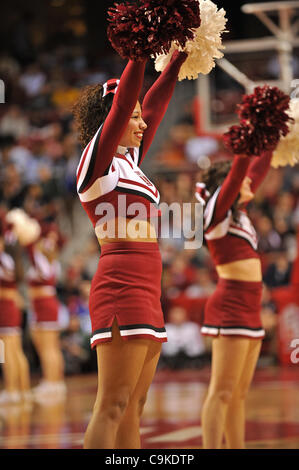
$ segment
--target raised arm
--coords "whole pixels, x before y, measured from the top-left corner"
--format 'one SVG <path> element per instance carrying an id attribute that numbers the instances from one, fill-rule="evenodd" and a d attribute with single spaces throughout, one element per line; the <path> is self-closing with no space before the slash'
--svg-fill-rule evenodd
<path id="1" fill-rule="evenodd" d="M 32 265 L 35 269 L 38 274 L 43 280 L 47 280 L 51 278 L 53 275 L 51 267 L 51 265 L 45 256 L 40 252 L 35 249 L 35 245 L 31 244 L 26 246 L 27 252 L 28 255 Z"/>
<path id="2" fill-rule="evenodd" d="M 24 269 L 23 264 L 21 247 L 18 242 L 17 240 L 15 243 L 11 244 L 7 244 L 5 247 L 5 252 L 9 254 L 13 259 L 15 264 L 15 278 L 17 283 L 19 283 L 23 281 L 24 277 Z"/>
<path id="3" fill-rule="evenodd" d="M 259 157 L 254 157 L 250 164 L 246 175 L 251 179 L 251 190 L 254 194 L 258 188 L 265 178 L 269 169 L 272 158 L 273 152 L 269 151 L 264 153 Z"/>
<path id="4" fill-rule="evenodd" d="M 104 123 L 98 130 L 96 134 L 85 150 L 81 159 L 77 175 L 77 181 L 80 193 L 86 190 L 98 178 L 103 175 L 111 163 L 113 156 L 114 156 L 120 140 L 125 131 L 133 111 L 138 100 L 142 85 L 146 61 L 140 62 L 135 62 L 129 61 L 121 77 L 116 94 L 113 100 L 112 106 Z"/>
<path id="5" fill-rule="evenodd" d="M 139 164 L 141 163 L 148 150 L 155 135 L 156 131 L 164 116 L 171 98 L 173 94 L 175 86 L 181 66 L 188 56 L 185 52 L 174 51 L 171 60 L 159 77 L 148 91 L 144 98 L 142 108 L 142 116 L 147 125 L 147 129 L 144 133 L 142 149 L 142 153 L 140 157 Z"/>
<path id="6" fill-rule="evenodd" d="M 244 156 L 235 156 L 232 166 L 222 185 L 218 196 L 212 221 L 212 225 L 215 225 L 225 218 L 227 213 L 234 203 L 238 196 L 243 181 L 246 175 L 247 170 L 249 165 L 251 161 L 250 157 Z"/>

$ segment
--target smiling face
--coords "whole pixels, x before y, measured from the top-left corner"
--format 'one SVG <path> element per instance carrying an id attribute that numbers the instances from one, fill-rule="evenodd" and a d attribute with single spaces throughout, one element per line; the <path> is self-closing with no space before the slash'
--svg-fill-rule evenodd
<path id="1" fill-rule="evenodd" d="M 125 147 L 129 148 L 134 147 L 140 147 L 143 137 L 143 133 L 147 127 L 146 123 L 143 121 L 141 107 L 139 102 L 137 102 L 134 110 L 132 114 L 125 132 L 120 140 L 119 145 Z"/>
<path id="2" fill-rule="evenodd" d="M 253 199 L 254 195 L 251 190 L 251 186 L 252 180 L 247 176 L 246 176 L 243 181 L 242 184 L 240 191 L 240 197 L 238 202 L 239 204 L 240 205 L 244 203 L 246 203 Z"/>

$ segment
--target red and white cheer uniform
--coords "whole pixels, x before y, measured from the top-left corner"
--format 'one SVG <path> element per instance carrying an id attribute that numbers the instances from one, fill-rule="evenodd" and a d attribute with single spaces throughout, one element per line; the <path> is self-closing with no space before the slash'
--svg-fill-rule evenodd
<path id="1" fill-rule="evenodd" d="M 21 313 L 16 302 L 18 295 L 15 270 L 15 261 L 9 254 L 4 251 L 0 253 L 0 334 L 15 334 L 20 332 L 21 320 Z"/>
<path id="2" fill-rule="evenodd" d="M 51 261 L 34 245 L 29 245 L 27 249 L 31 263 L 27 276 L 27 280 L 29 285 L 29 293 L 34 315 L 34 324 L 41 328 L 48 329 L 58 329 L 58 312 L 59 306 L 56 295 L 56 283 L 59 270 L 59 265 L 56 260 Z"/>
<path id="3" fill-rule="evenodd" d="M 83 152 L 77 171 L 77 189 L 80 200 L 94 227 L 97 235 L 97 225 L 103 222 L 104 204 L 110 203 L 114 210 L 113 217 L 123 216 L 127 219 L 136 216 L 145 220 L 160 215 L 157 206 L 160 199 L 159 193 L 154 185 L 145 175 L 140 167 L 166 110 L 174 89 L 180 67 L 187 56 L 183 53 L 175 53 L 170 63 L 147 93 L 143 101 L 142 116 L 147 125 L 140 148 L 128 148 L 119 147 L 119 142 L 126 129 L 140 93 L 144 76 L 145 62 L 136 62 L 129 61 L 119 81 L 110 112 L 107 117 Z M 162 262 L 157 242 L 129 242 L 125 241 L 108 243 L 103 245 L 97 271 L 93 279 L 90 296 L 90 311 L 92 326 L 91 346 L 95 347 L 97 343 L 111 341 L 113 320 L 116 318 L 123 339 L 138 338 L 149 338 L 159 342 L 168 341 L 160 302 Z"/>
<path id="4" fill-rule="evenodd" d="M 272 156 L 270 151 L 253 159 L 236 156 L 229 173 L 222 184 L 214 193 L 208 201 L 204 214 L 204 234 L 214 265 L 221 265 L 242 260 L 246 263 L 246 259 L 259 258 L 257 251 L 258 242 L 255 230 L 247 214 L 245 207 L 240 209 L 234 221 L 231 209 L 238 196 L 243 180 L 247 175 L 251 180 L 251 190 L 254 194 L 269 169 Z M 264 338 L 264 331 L 261 324 L 260 313 L 262 289 L 262 282 L 252 282 L 226 279 L 220 278 L 215 291 L 208 300 L 205 307 L 204 322 L 202 329 L 202 334 L 214 336 L 220 335 L 231 336 L 245 336 L 251 338 Z"/>

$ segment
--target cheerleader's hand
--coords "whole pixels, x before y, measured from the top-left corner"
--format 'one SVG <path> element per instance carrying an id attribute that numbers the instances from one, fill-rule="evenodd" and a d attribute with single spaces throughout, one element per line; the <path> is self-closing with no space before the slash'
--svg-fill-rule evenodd
<path id="1" fill-rule="evenodd" d="M 195 192 L 195 196 L 198 202 L 203 206 L 205 206 L 207 201 L 208 200 L 210 196 L 210 192 L 207 189 L 205 184 L 200 182 L 198 182 L 196 183 Z"/>
<path id="2" fill-rule="evenodd" d="M 170 63 L 180 58 L 182 63 L 186 60 L 188 56 L 187 52 L 183 51 L 179 51 L 177 48 L 173 53 L 171 57 Z"/>

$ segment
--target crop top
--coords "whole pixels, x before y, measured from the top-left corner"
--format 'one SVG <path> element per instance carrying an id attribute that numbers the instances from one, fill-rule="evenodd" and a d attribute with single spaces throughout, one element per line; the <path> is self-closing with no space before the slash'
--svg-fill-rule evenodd
<path id="1" fill-rule="evenodd" d="M 31 263 L 30 267 L 27 274 L 27 281 L 31 287 L 50 286 L 55 286 L 57 281 L 57 277 L 59 272 L 59 264 L 56 260 L 50 261 L 48 259 L 43 253 L 34 247 L 34 245 L 27 246 L 27 250 Z"/>
<path id="2" fill-rule="evenodd" d="M 252 258 L 260 258 L 257 252 L 258 244 L 257 234 L 247 214 L 246 208 L 246 204 L 238 210 L 236 220 L 234 220 L 231 208 L 237 198 L 240 191 L 243 180 L 247 175 L 251 180 L 251 190 L 254 194 L 265 177 L 269 168 L 272 156 L 272 152 L 265 152 L 262 156 L 253 158 L 236 156 L 231 169 L 221 186 L 219 186 L 209 200 L 204 213 L 204 235 L 212 258 L 215 265 L 220 265 L 240 260 Z"/>
<path id="3" fill-rule="evenodd" d="M 149 90 L 145 96 L 142 107 L 142 116 L 147 126 L 143 134 L 143 139 L 139 148 L 126 148 L 119 146 L 119 142 L 127 126 L 139 96 L 144 76 L 145 62 L 136 62 L 129 61 L 121 77 L 109 114 L 83 152 L 77 170 L 77 190 L 82 206 L 87 213 L 94 227 L 100 222 L 99 218 L 105 205 L 100 203 L 110 203 L 114 211 L 113 216 L 123 215 L 128 218 L 137 216 L 144 220 L 161 215 L 157 207 L 160 200 L 160 195 L 153 183 L 148 179 L 139 167 L 149 148 L 158 127 L 165 113 L 174 90 L 180 68 L 187 56 L 185 53 L 175 51 L 169 64 Z M 137 208 L 137 214 L 135 203 L 143 204 Z M 120 207 L 124 209 L 119 215 Z M 143 209 L 140 213 L 139 207 Z"/>

